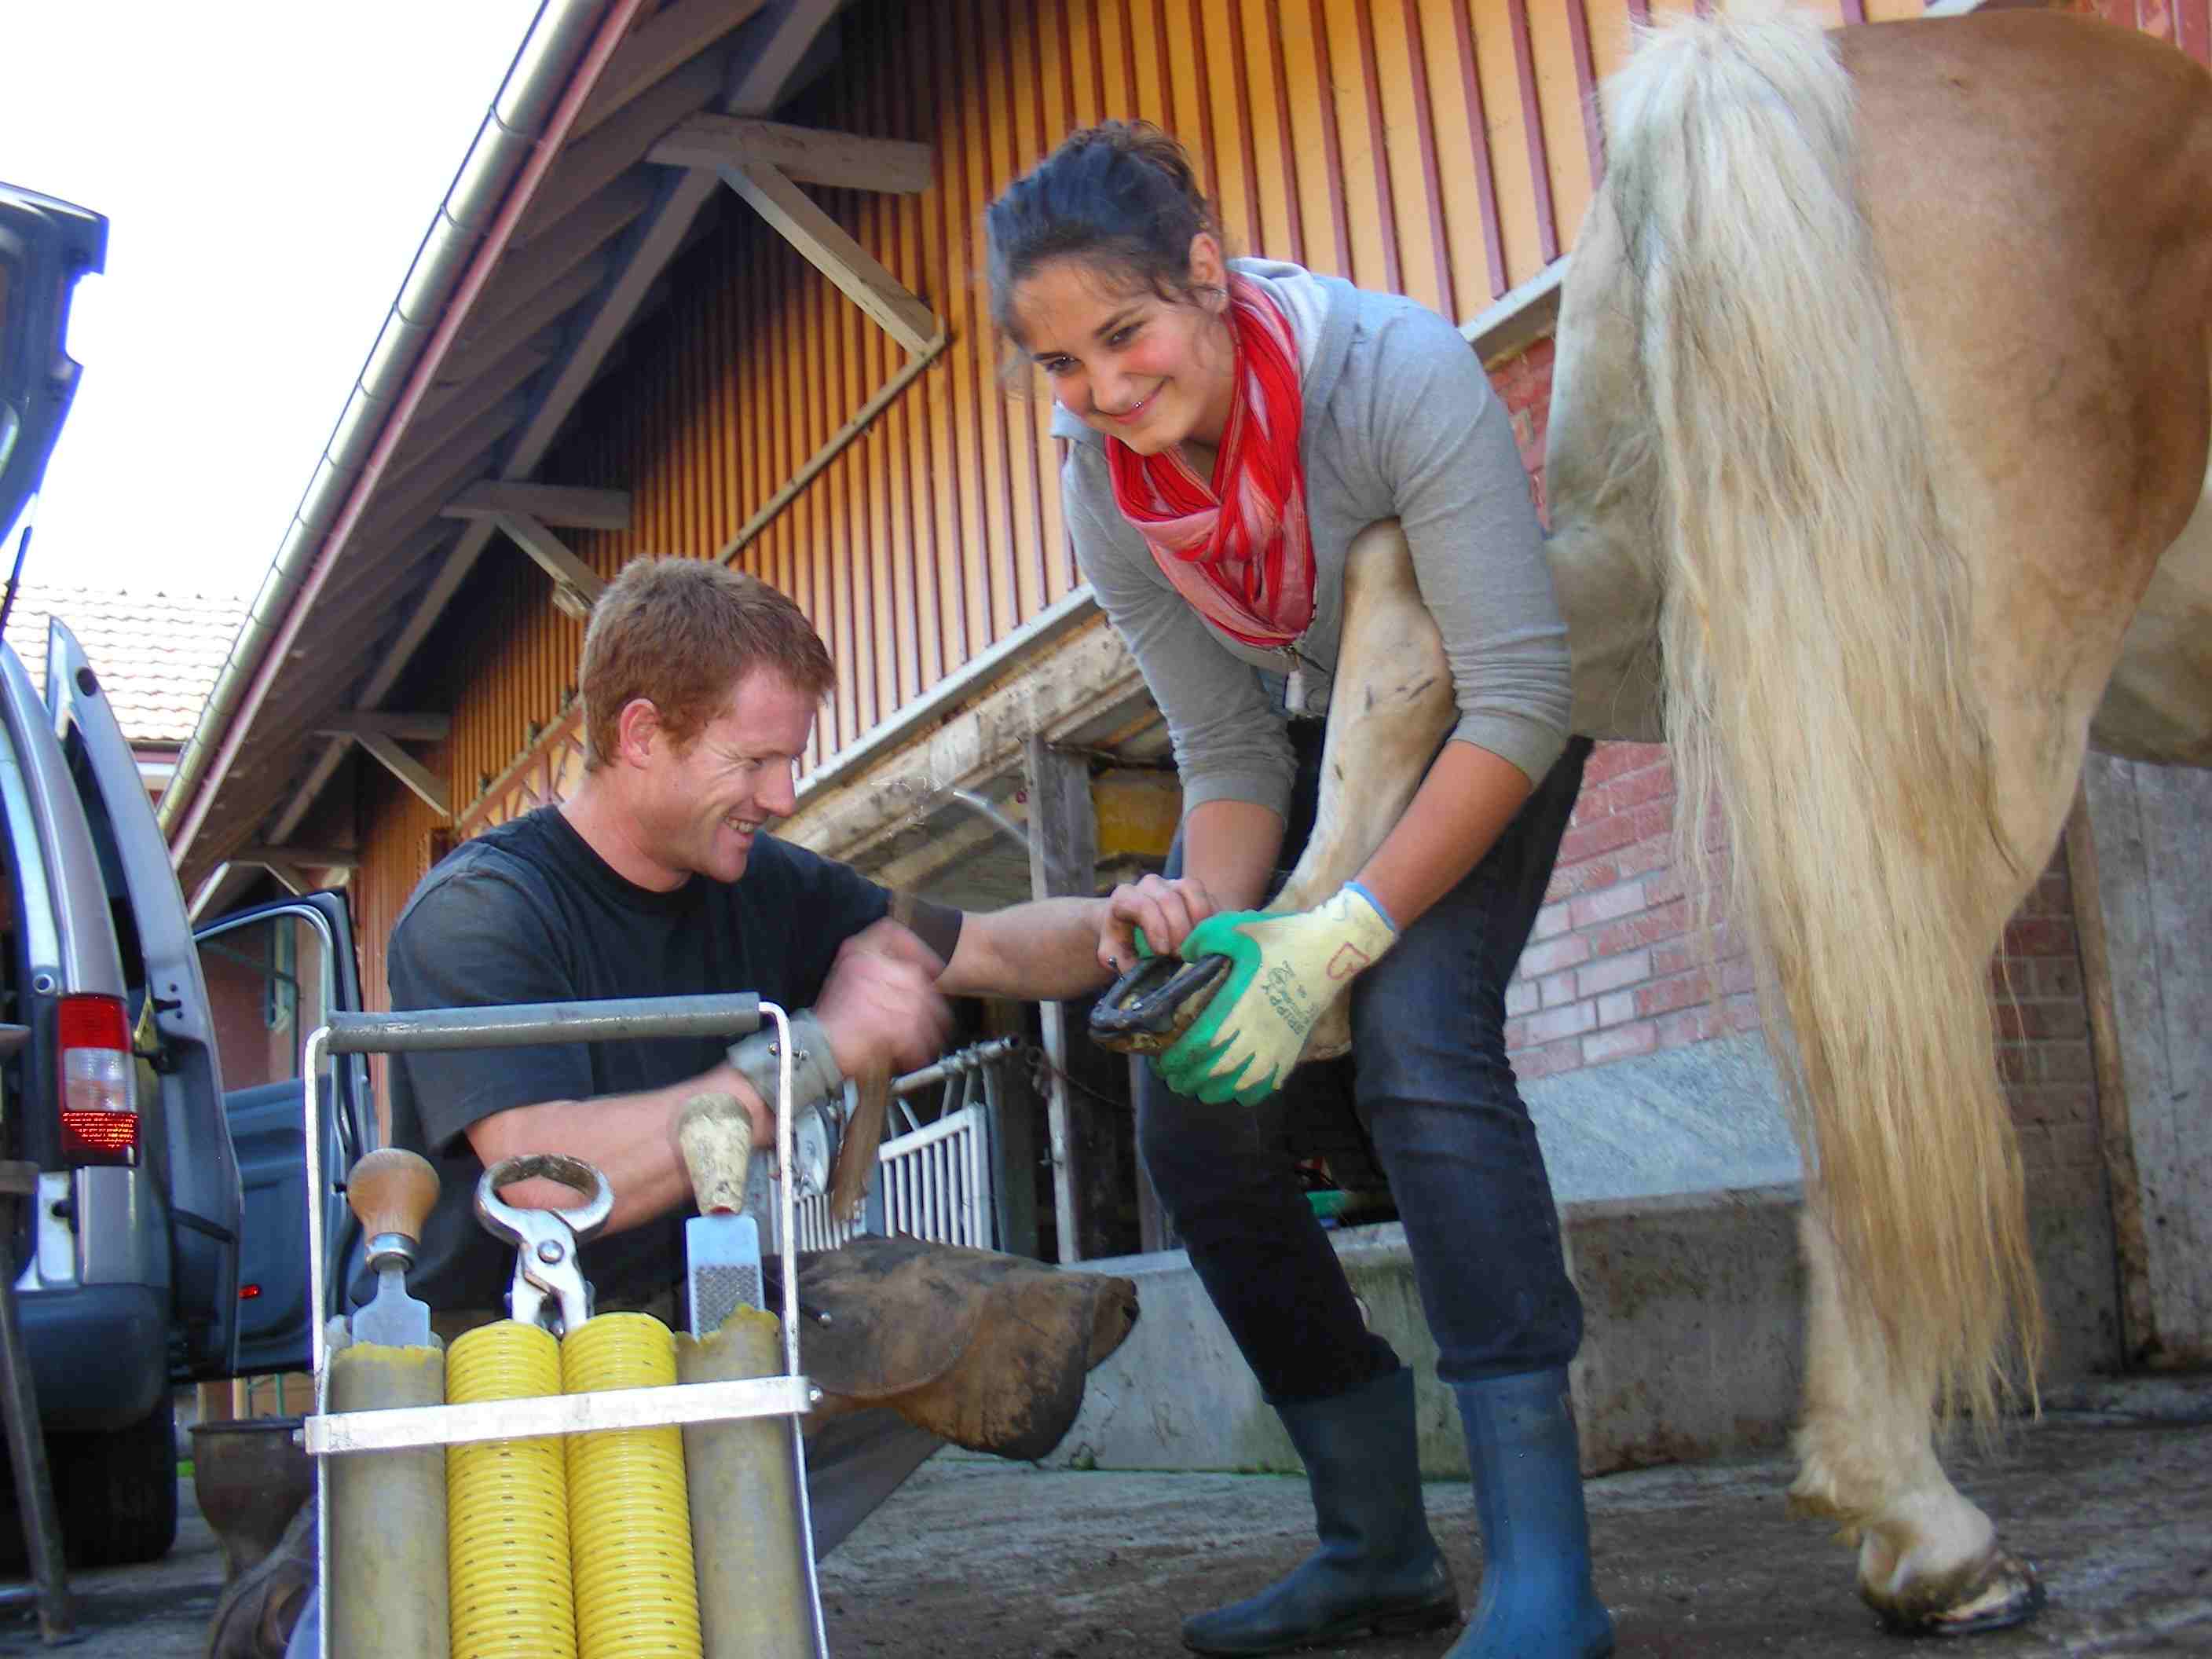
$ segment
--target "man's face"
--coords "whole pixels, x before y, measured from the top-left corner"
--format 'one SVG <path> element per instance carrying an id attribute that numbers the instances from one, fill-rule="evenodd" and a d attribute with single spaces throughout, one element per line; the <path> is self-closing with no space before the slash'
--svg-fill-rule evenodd
<path id="1" fill-rule="evenodd" d="M 674 744 L 664 733 L 654 737 L 641 808 L 642 851 L 678 881 L 695 872 L 724 882 L 736 881 L 744 872 L 755 836 L 769 819 L 787 816 L 794 808 L 797 766 L 809 738 L 816 707 L 814 700 L 775 669 L 763 667 L 741 678 L 729 705 L 684 745 Z"/>

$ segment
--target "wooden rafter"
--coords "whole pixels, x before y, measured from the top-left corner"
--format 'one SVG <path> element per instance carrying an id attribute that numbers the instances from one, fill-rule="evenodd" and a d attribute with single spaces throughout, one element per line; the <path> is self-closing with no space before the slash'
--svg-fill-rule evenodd
<path id="1" fill-rule="evenodd" d="M 228 856 L 233 862 L 258 865 L 270 869 L 283 865 L 301 868 L 353 869 L 360 866 L 361 855 L 358 850 L 309 847 L 247 845 L 233 851 Z"/>
<path id="2" fill-rule="evenodd" d="M 698 113 L 682 122 L 648 152 L 647 160 L 662 165 L 720 169 L 763 165 L 774 167 L 793 180 L 824 186 L 899 194 L 918 194 L 929 189 L 933 178 L 932 153 L 927 144 L 824 131 L 743 117 Z"/>
<path id="3" fill-rule="evenodd" d="M 378 733 L 356 732 L 351 738 L 443 818 L 451 818 L 450 803 L 443 783 L 405 751 L 394 738 Z"/>
<path id="4" fill-rule="evenodd" d="M 460 490 L 441 510 L 444 517 L 496 520 L 506 516 L 527 517 L 548 525 L 615 531 L 628 530 L 631 522 L 631 498 L 628 491 L 532 483 L 485 479 Z"/>
<path id="5" fill-rule="evenodd" d="M 450 735 L 451 717 L 447 714 L 357 709 L 343 712 L 319 721 L 314 729 L 318 736 L 353 738 L 365 733 L 411 741 L 438 742 Z"/>
<path id="6" fill-rule="evenodd" d="M 586 620 L 606 584 L 604 580 L 572 550 L 544 521 L 526 513 L 501 513 L 493 520 L 498 529 L 525 551 L 551 578 L 555 585 L 554 603 L 564 613 L 580 621 Z"/>
<path id="7" fill-rule="evenodd" d="M 941 329 L 936 316 L 778 168 L 763 164 L 717 169 L 719 175 L 784 237 L 908 351 L 918 356 L 928 350 Z"/>

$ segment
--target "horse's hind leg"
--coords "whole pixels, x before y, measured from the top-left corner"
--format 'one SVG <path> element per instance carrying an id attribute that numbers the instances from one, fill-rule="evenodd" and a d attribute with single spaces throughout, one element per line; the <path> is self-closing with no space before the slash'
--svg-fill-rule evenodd
<path id="1" fill-rule="evenodd" d="M 1808 1370 L 1803 1424 L 1796 1438 L 1802 1471 L 1791 1491 L 1793 1509 L 1838 1519 L 1845 1541 L 1857 1543 L 1860 1595 L 1893 1629 L 1959 1636 L 2016 1624 L 2034 1615 L 2045 1596 L 2033 1567 L 2000 1548 L 1992 1521 L 1952 1486 L 1935 1453 L 1932 1433 L 1934 1379 L 1888 1345 L 1860 1286 L 1848 1279 L 1822 1217 L 1809 1205 L 1800 1225 L 1808 1279 Z"/>
<path id="2" fill-rule="evenodd" d="M 1329 897 L 1364 866 L 1409 805 L 1456 714 L 1454 688 L 1438 630 L 1420 598 L 1406 538 L 1395 519 L 1372 526 L 1355 538 L 1347 553 L 1344 618 L 1324 744 L 1322 781 L 1313 831 L 1297 865 L 1269 908 L 1284 913 L 1309 908 Z M 1302 1058 L 1322 1060 L 1350 1048 L 1348 1000 L 1340 997 L 1314 1025 Z"/>

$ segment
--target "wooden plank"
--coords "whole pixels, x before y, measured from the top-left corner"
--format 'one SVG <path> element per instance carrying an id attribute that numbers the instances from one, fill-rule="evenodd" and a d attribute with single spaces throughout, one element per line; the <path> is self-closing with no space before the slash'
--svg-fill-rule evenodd
<path id="1" fill-rule="evenodd" d="M 560 234 L 560 222 L 639 161 L 650 144 L 686 117 L 707 104 L 718 92 L 723 74 L 719 64 L 707 59 L 694 59 L 654 85 L 592 135 L 565 147 L 526 210 L 515 234 L 516 246 L 524 246 L 542 237 Z"/>
<path id="2" fill-rule="evenodd" d="M 1140 1155 L 1135 1165 L 1139 1249 L 1147 1254 L 1180 1249 L 1182 1240 L 1158 1194 Z M 1132 1054 L 1127 1060 L 1129 1093 L 1133 1103 L 1139 1099 L 1147 1062 L 1144 1057 Z"/>
<path id="3" fill-rule="evenodd" d="M 1091 896 L 1096 886 L 1096 825 L 1091 808 L 1087 761 L 1054 750 L 1042 736 L 1031 736 L 1027 745 L 1031 883 L 1034 896 Z M 1054 1175 L 1054 1198 L 1059 1260 L 1065 1265 L 1082 1259 L 1083 1232 L 1091 1215 L 1091 1193 L 1080 1148 L 1087 1137 L 1078 1117 L 1088 1115 L 1088 1106 L 1071 1091 L 1067 1079 L 1071 1037 L 1066 1005 L 1048 1000 L 1040 1005 L 1042 1046 L 1052 1072 L 1048 1089 L 1048 1146 Z"/>
<path id="4" fill-rule="evenodd" d="M 362 854 L 356 849 L 251 844 L 236 848 L 228 855 L 231 861 L 268 866 L 287 864 L 304 868 L 334 869 L 355 869 L 360 867 Z"/>
<path id="5" fill-rule="evenodd" d="M 885 193 L 919 194 L 931 187 L 934 167 L 928 146 L 921 143 L 803 127 L 753 118 L 702 113 L 685 119 L 647 152 L 647 160 L 661 165 L 714 169 L 770 165 L 796 182 Z"/>
<path id="6" fill-rule="evenodd" d="M 499 514 L 495 521 L 500 530 L 544 570 L 556 584 L 556 603 L 565 613 L 584 620 L 607 585 L 593 569 L 577 556 L 544 522 L 526 513 Z"/>
<path id="7" fill-rule="evenodd" d="M 314 729 L 319 736 L 349 738 L 367 733 L 412 741 L 428 742 L 444 741 L 451 733 L 452 720 L 450 714 L 355 709 L 335 714 L 318 722 Z"/>
<path id="8" fill-rule="evenodd" d="M 940 332 L 939 322 L 928 307 L 908 290 L 784 174 L 769 166 L 719 169 L 719 175 L 809 260 L 910 352 L 922 354 Z"/>
<path id="9" fill-rule="evenodd" d="M 2064 830 L 2064 844 L 2089 1026 L 2100 1141 L 2112 1212 L 2118 1291 L 2121 1358 L 2142 1354 L 2156 1345 L 2157 1323 L 2152 1295 L 2150 1255 L 2134 1140 L 2100 859 L 2087 795 L 2092 777 L 2084 775 Z"/>
<path id="10" fill-rule="evenodd" d="M 547 525 L 607 530 L 629 530 L 632 523 L 632 499 L 629 491 L 511 481 L 485 480 L 464 489 L 441 509 L 442 516 L 462 519 L 497 519 L 509 515 L 531 518 Z"/>
<path id="11" fill-rule="evenodd" d="M 353 739 L 442 818 L 450 818 L 451 813 L 447 792 L 442 782 L 404 750 L 395 739 L 380 733 L 356 733 Z"/>
<path id="12" fill-rule="evenodd" d="M 655 83 L 724 38 L 757 12 L 763 0 L 673 0 L 652 18 L 635 27 L 608 63 L 570 131 L 571 142 L 596 129 Z"/>

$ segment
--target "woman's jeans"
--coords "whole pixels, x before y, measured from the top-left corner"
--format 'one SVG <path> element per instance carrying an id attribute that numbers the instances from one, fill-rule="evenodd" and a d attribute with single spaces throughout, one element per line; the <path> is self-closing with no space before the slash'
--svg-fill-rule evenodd
<path id="1" fill-rule="evenodd" d="M 1538 1140 L 1506 1056 L 1504 993 L 1541 905 L 1591 744 L 1577 737 L 1474 871 L 1419 919 L 1352 988 L 1354 1103 L 1387 1175 L 1406 1233 L 1443 1380 L 1452 1385 L 1567 1364 L 1582 1340 L 1582 1304 L 1565 1270 L 1555 1206 Z M 1175 1095 L 1146 1067 L 1139 1091 L 1136 1137 L 1150 1176 L 1205 1285 L 1272 1404 L 1334 1397 L 1398 1367 L 1389 1345 L 1368 1331 L 1338 1260 L 1284 1156 L 1259 1130 L 1251 1109 Z M 1319 726 L 1294 724 L 1302 762 L 1291 832 L 1302 847 L 1318 775 Z M 1179 839 L 1167 869 L 1181 872 Z"/>

